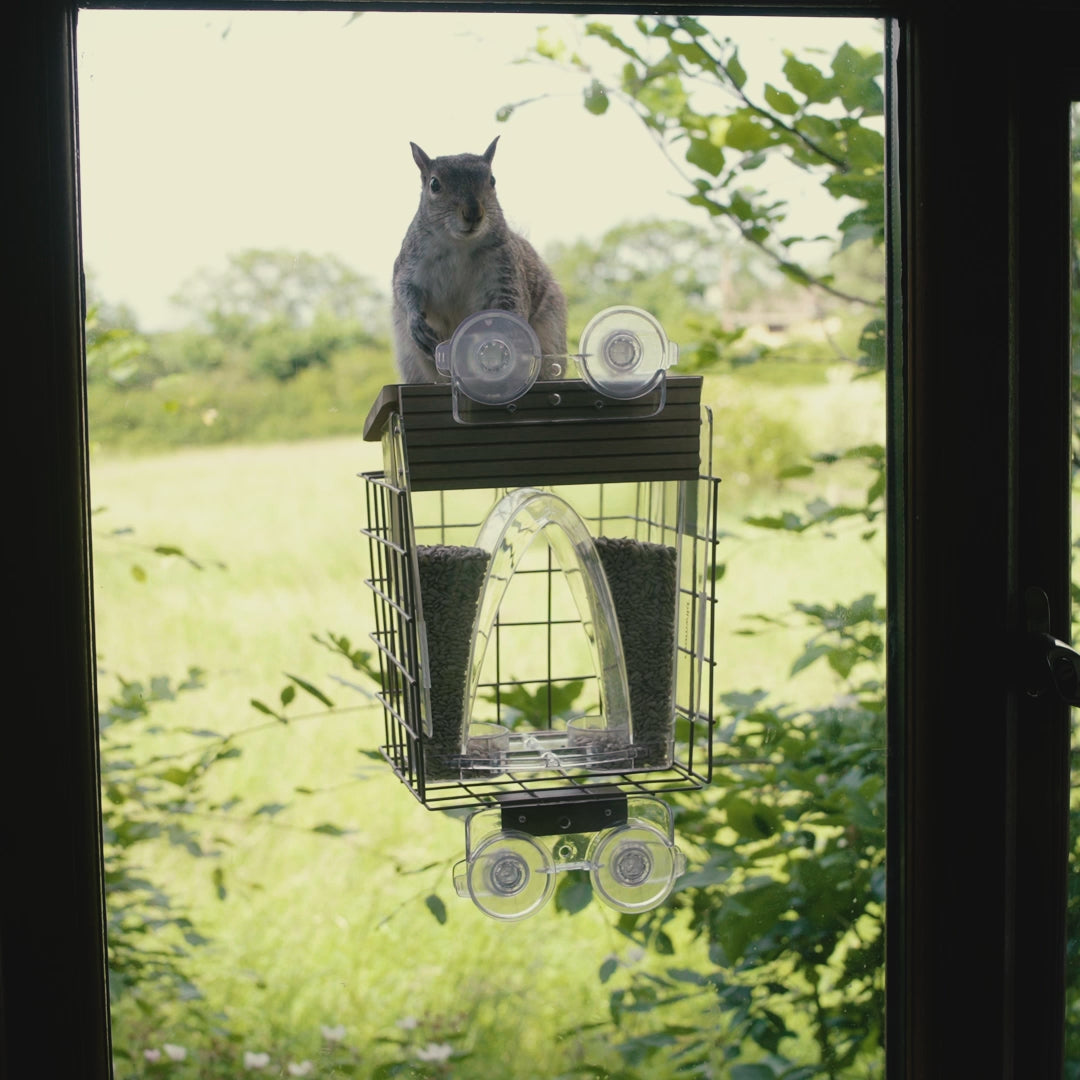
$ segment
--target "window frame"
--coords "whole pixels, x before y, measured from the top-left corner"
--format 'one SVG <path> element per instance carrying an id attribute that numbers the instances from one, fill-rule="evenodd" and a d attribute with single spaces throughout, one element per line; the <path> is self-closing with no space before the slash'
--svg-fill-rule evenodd
<path id="1" fill-rule="evenodd" d="M 699 6 L 710 12 L 863 15 L 888 19 L 894 97 L 890 123 L 891 367 L 889 390 L 889 872 L 887 1058 L 889 1077 L 1061 1077 L 1063 1056 L 1065 855 L 1067 851 L 1068 714 L 1064 706 L 1025 696 L 1016 662 L 1024 586 L 1039 585 L 1050 595 L 1053 633 L 1068 639 L 1068 470 L 1059 451 L 1067 405 L 1067 261 L 1062 265 L 1068 198 L 1067 173 L 1059 177 L 1062 103 L 1080 96 L 1068 43 L 1080 40 L 1076 10 L 1035 0 L 990 17 L 930 2 L 789 3 Z M 11 235 L 15 283 L 14 395 L 30 446 L 19 457 L 20 502 L 35 532 L 19 562 L 19 686 L 39 688 L 33 709 L 10 723 L 3 761 L 9 877 L 0 918 L 0 1059 L 11 1076 L 41 1071 L 96 1080 L 111 1075 L 101 851 L 78 184 L 75 32 L 79 5 L 71 0 L 18 0 L 9 66 L 15 80 L 10 166 L 15 182 Z M 180 2 L 92 2 L 85 7 L 286 9 L 499 7 L 480 3 Z M 993 106 L 963 109 L 955 96 L 964 85 L 987 88 Z M 573 10 L 634 9 L 601 1 L 527 6 Z M 56 1025 L 56 1039 L 40 1043 L 42 1021 Z M 27 777 L 38 780 L 33 799 L 25 798 Z M 647 9 L 697 10 L 690 2 Z"/>

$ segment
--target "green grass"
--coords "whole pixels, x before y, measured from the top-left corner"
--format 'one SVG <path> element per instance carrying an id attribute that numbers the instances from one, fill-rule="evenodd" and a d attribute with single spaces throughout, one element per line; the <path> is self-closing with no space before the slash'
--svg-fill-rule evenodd
<path id="1" fill-rule="evenodd" d="M 378 449 L 353 436 L 304 442 L 193 449 L 138 459 L 96 453 L 91 468 L 95 522 L 95 607 L 103 690 L 115 676 L 182 675 L 191 664 L 206 669 L 206 687 L 154 710 L 166 746 L 176 749 L 184 725 L 238 733 L 242 756 L 214 768 L 212 795 L 243 800 L 231 818 L 207 819 L 207 831 L 225 840 L 225 856 L 211 864 L 165 846 L 151 869 L 184 902 L 212 943 L 199 950 L 200 982 L 213 1006 L 223 1009 L 243 1042 L 229 1053 L 265 1049 L 279 1062 L 323 1054 L 319 1025 L 345 1024 L 348 1042 L 372 1065 L 390 1051 L 378 1039 L 403 1035 L 399 1020 L 418 1018 L 417 1038 L 459 1032 L 458 1047 L 475 1051 L 455 1076 L 504 1077 L 507 1046 L 513 1046 L 515 1079 L 550 1077 L 578 1062 L 582 1049 L 577 1037 L 556 1038 L 556 1033 L 605 1018 L 609 991 L 596 977 L 605 957 L 628 955 L 613 912 L 594 903 L 574 918 L 548 908 L 521 924 L 497 924 L 454 895 L 449 867 L 464 852 L 461 823 L 423 809 L 382 765 L 361 754 L 381 741 L 382 717 L 365 696 L 333 679 L 344 670 L 310 635 L 334 631 L 362 644 L 370 626 L 360 471 L 379 466 Z M 783 700 L 817 701 L 839 689 L 815 667 L 790 680 L 787 673 L 807 634 L 797 625 L 755 637 L 739 636 L 751 612 L 782 613 L 793 599 L 838 603 L 884 587 L 883 545 L 860 542 L 856 523 L 839 530 L 837 539 L 812 541 L 745 527 L 741 517 L 793 504 L 791 494 L 732 476 L 722 486 L 723 557 L 729 566 L 720 586 L 717 660 L 720 691 L 769 687 Z M 881 391 L 872 381 L 846 386 L 827 379 L 809 386 L 750 389 L 742 379 L 718 378 L 708 384 L 718 420 L 750 407 L 798 429 L 805 444 L 829 448 L 872 438 L 881 422 Z M 298 718 L 284 727 L 252 708 L 252 697 L 274 706 L 289 672 L 314 681 L 339 707 L 329 715 L 302 691 L 289 711 Z M 147 1032 L 119 1010 L 118 1034 L 134 1050 L 188 1039 L 179 1018 L 175 1031 Z M 678 967 L 702 960 L 700 947 L 683 936 L 676 939 Z M 432 893 L 444 900 L 449 922 L 441 926 L 424 902 Z M 266 803 L 287 804 L 276 814 L 235 821 Z M 311 833 L 325 821 L 349 830 L 342 838 Z M 221 866 L 228 895 L 218 900 L 210 876 Z M 175 545 L 202 567 L 152 548 Z M 717 423 L 718 453 L 723 456 L 724 425 Z"/>

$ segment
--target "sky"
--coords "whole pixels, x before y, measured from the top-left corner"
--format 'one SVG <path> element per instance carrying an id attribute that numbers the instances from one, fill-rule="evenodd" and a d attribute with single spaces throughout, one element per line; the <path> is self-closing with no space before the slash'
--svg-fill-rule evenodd
<path id="1" fill-rule="evenodd" d="M 392 265 L 419 198 L 419 176 L 408 146 L 414 140 L 432 155 L 482 151 L 501 136 L 493 166 L 507 220 L 542 251 L 554 241 L 594 240 L 619 222 L 657 216 L 704 222 L 677 194 L 684 186 L 635 116 L 616 102 L 599 118 L 584 110 L 581 76 L 536 63 L 521 63 L 541 25 L 611 63 L 610 49 L 580 40 L 581 26 L 570 16 L 528 13 L 349 13 L 81 11 L 78 32 L 79 125 L 84 259 L 99 296 L 133 308 L 144 331 L 167 329 L 187 319 L 168 299 L 199 270 L 223 270 L 229 253 L 255 247 L 333 254 L 388 292 Z M 869 20 L 724 17 L 708 20 L 740 44 L 740 58 L 755 81 L 776 77 L 786 49 L 822 49 L 824 66 L 841 41 L 880 48 L 880 25 Z M 792 230 L 816 234 L 835 225 L 844 210 L 809 179 L 762 172 L 755 179 L 772 183 L 790 203 Z M 494 118 L 500 106 L 531 99 L 505 122 Z M 606 23 L 628 23 L 629 16 L 603 16 Z"/>

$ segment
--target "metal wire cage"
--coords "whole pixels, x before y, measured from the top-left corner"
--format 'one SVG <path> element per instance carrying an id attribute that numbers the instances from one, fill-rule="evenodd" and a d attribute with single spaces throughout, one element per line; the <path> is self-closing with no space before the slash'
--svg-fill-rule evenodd
<path id="1" fill-rule="evenodd" d="M 440 569 L 448 554 L 469 553 L 489 512 L 517 484 L 486 484 L 461 469 L 438 483 L 425 482 L 422 467 L 410 470 L 410 457 L 417 457 L 402 410 L 383 415 L 384 469 L 364 474 L 370 576 L 365 580 L 373 598 L 384 734 L 381 750 L 394 772 L 420 802 L 432 809 L 480 808 L 510 799 L 562 792 L 648 794 L 701 787 L 711 780 L 714 687 L 718 480 L 708 466 L 689 477 L 685 465 L 664 478 L 632 479 L 633 472 L 663 474 L 637 444 L 636 464 L 597 484 L 577 475 L 535 486 L 570 504 L 605 551 L 674 552 L 670 661 L 666 663 L 649 632 L 639 633 L 623 616 L 649 590 L 650 566 L 632 565 L 630 580 L 614 590 L 635 723 L 634 751 L 606 757 L 593 749 L 575 754 L 573 731 L 588 727 L 602 703 L 603 687 L 588 647 L 586 619 L 570 598 L 567 567 L 554 558 L 550 544 L 533 544 L 513 573 L 476 666 L 474 699 L 460 708 L 450 697 L 461 701 L 476 606 L 475 591 L 458 596 Z M 463 722 L 470 747 L 488 731 L 510 742 L 497 767 L 485 767 L 484 759 L 450 754 L 445 741 L 459 739 Z M 459 724 L 447 733 L 432 721 L 457 708 Z M 610 423 L 608 439 L 626 439 L 632 429 Z M 711 445 L 711 419 L 707 412 L 697 434 Z M 503 428 L 498 461 L 514 441 Z M 656 622 L 656 604 L 643 615 L 647 623 Z M 528 438 L 543 436 L 533 425 Z M 617 579 L 610 561 L 606 576 Z M 656 692 L 667 679 L 670 691 Z"/>

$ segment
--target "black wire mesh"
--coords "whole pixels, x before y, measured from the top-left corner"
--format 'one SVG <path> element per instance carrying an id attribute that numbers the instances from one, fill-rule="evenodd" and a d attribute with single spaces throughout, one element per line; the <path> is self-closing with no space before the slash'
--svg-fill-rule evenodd
<path id="1" fill-rule="evenodd" d="M 674 708 L 674 753 L 668 765 L 612 771 L 558 768 L 477 776 L 465 769 L 452 776 L 433 766 L 423 716 L 426 641 L 422 626 L 417 550 L 429 544 L 469 543 L 501 491 L 412 493 L 380 472 L 364 473 L 371 575 L 366 582 L 373 596 L 375 623 L 371 636 L 378 654 L 384 727 L 382 753 L 396 774 L 420 802 L 432 809 L 458 809 L 494 804 L 500 795 L 616 785 L 627 794 L 650 794 L 698 788 L 711 780 L 714 687 L 718 479 L 567 486 L 551 489 L 570 497 L 594 536 L 618 535 L 652 543 L 680 543 Z M 537 545 L 536 557 L 516 573 L 533 603 L 525 616 L 501 607 L 477 693 L 485 713 L 480 719 L 511 725 L 519 720 L 522 699 L 541 705 L 528 716 L 532 726 L 555 728 L 565 719 L 558 700 L 587 698 L 598 682 L 588 656 L 567 647 L 566 637 L 580 631 L 579 620 L 565 603 L 564 571 L 545 545 Z"/>

